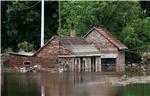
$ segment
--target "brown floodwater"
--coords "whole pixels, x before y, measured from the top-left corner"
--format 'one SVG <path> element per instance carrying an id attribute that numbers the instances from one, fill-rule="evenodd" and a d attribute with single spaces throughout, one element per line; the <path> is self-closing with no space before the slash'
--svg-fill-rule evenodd
<path id="1" fill-rule="evenodd" d="M 109 75 L 97 73 L 51 73 L 5 73 L 3 74 L 2 75 L 1 85 L 2 87 L 2 96 L 150 96 L 150 84 L 137 84 L 125 86 L 113 86 L 109 84 L 105 84 L 101 82 L 103 82 L 109 78 L 120 78 L 120 76 L 113 74 L 114 75 L 109 74 Z"/>

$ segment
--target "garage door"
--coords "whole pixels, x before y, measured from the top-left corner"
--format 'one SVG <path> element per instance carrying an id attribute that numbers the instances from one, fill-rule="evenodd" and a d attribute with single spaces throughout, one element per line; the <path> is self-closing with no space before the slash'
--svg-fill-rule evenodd
<path id="1" fill-rule="evenodd" d="M 104 72 L 115 71 L 116 69 L 116 58 L 105 58 L 103 59 L 102 57 L 101 62 L 102 66 L 100 67 L 103 69 L 100 69 Z"/>

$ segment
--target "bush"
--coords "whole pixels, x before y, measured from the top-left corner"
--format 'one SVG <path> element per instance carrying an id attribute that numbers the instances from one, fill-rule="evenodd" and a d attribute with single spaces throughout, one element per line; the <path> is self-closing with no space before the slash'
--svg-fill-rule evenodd
<path id="1" fill-rule="evenodd" d="M 10 57 L 9 52 L 12 52 L 12 49 L 10 48 L 6 49 L 5 48 L 4 54 L 3 52 L 1 58 L 2 62 L 2 66 L 6 67 L 10 67 L 9 61 Z"/>
<path id="2" fill-rule="evenodd" d="M 26 41 L 25 41 L 23 42 L 22 42 L 17 45 L 19 49 L 19 51 L 32 52 L 34 51 L 34 47 L 33 44 L 30 43 Z"/>

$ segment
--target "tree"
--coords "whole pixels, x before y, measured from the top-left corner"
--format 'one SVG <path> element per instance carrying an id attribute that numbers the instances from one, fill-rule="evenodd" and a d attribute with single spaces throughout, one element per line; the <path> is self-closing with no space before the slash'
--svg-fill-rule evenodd
<path id="1" fill-rule="evenodd" d="M 40 46 L 40 34 L 41 28 L 40 30 L 41 22 L 41 2 L 39 1 L 2 1 L 2 23 L 2 51 L 3 53 L 6 48 L 10 47 L 14 50 L 12 51 L 17 51 L 18 49 L 17 45 L 19 42 L 23 42 L 26 41 L 30 43 L 34 44 L 35 49 L 38 49 Z M 51 1 L 46 1 L 45 4 L 45 41 L 46 41 L 54 35 L 55 35 L 58 28 L 58 24 L 57 17 L 58 19 L 57 10 L 57 3 L 56 1 L 50 2 Z"/>
<path id="2" fill-rule="evenodd" d="M 129 49 L 133 51 L 140 52 L 140 53 L 145 51 L 147 50 L 149 45 L 150 45 L 150 30 L 149 32 L 150 28 L 150 17 L 148 17 L 144 18 L 140 19 L 140 18 L 135 20 L 131 23 L 126 26 L 126 28 L 125 26 L 121 35 L 123 39 L 122 40 L 129 48 Z"/>
<path id="3" fill-rule="evenodd" d="M 12 46 L 17 49 L 17 43 L 20 42 L 27 41 L 32 43 L 35 44 L 35 42 L 32 42 L 34 38 L 34 41 L 40 41 L 38 40 L 40 36 L 40 15 L 37 10 L 37 9 L 32 10 L 31 11 L 29 6 L 32 6 L 30 5 L 37 3 L 35 2 L 19 2 L 15 1 L 17 2 L 11 2 L 10 6 L 9 4 L 8 7 L 8 8 L 6 12 L 7 19 L 6 23 L 7 29 L 7 34 L 11 40 L 11 45 L 9 46 Z M 16 46 L 14 46 L 12 45 L 16 45 Z"/>
<path id="4" fill-rule="evenodd" d="M 131 62 L 140 61 L 140 55 L 148 49 L 148 45 L 150 45 L 150 20 L 148 16 L 144 14 L 144 10 L 142 9 L 140 3 L 137 1 L 131 2 L 124 2 L 120 1 L 114 2 L 115 1 L 106 2 L 108 1 L 95 2 L 97 1 L 91 2 L 78 1 L 73 1 L 71 2 L 62 2 L 62 11 L 61 11 L 63 19 L 63 26 L 62 31 L 63 29 L 63 34 L 68 35 L 64 33 L 68 30 L 71 23 L 74 23 L 77 33 L 78 36 L 81 36 L 85 34 L 89 30 L 93 27 L 102 27 L 107 28 L 110 33 L 111 33 L 126 45 L 129 49 L 127 53 L 127 59 L 131 61 Z M 148 7 L 146 7 L 147 9 L 147 13 L 148 11 Z"/>
<path id="5" fill-rule="evenodd" d="M 143 10 L 144 10 L 143 14 L 145 15 L 143 16 L 149 17 L 150 15 L 150 2 L 148 1 L 140 1 L 140 4 Z"/>
<path id="6" fill-rule="evenodd" d="M 63 19 L 63 29 L 65 33 L 69 28 L 68 27 L 72 24 L 70 23 L 74 23 L 75 27 L 76 27 L 77 33 L 78 36 L 82 36 L 84 34 L 94 26 L 97 27 L 104 27 L 108 29 L 113 34 L 118 37 L 119 37 L 121 33 L 124 26 L 126 26 L 127 23 L 130 23 L 137 18 L 141 16 L 141 8 L 139 3 L 137 2 L 119 2 L 109 1 L 111 2 L 103 1 L 100 2 L 96 1 L 91 2 L 77 1 L 74 1 L 70 2 L 62 2 L 62 11 L 61 11 Z"/>
<path id="7" fill-rule="evenodd" d="M 127 26 L 123 28 L 123 31 L 121 35 L 122 41 L 125 45 L 126 44 L 127 47 L 128 45 L 129 50 L 126 56 L 128 57 L 126 58 L 132 62 L 140 62 L 141 59 L 140 59 L 142 55 L 140 54 L 143 54 L 149 50 L 150 48 L 150 41 L 149 43 L 150 39 L 150 18 L 148 17 L 144 17 L 146 18 L 139 18 L 135 20 L 131 23 L 127 24 Z"/>
<path id="8" fill-rule="evenodd" d="M 22 42 L 17 44 L 19 45 L 17 45 L 19 49 L 19 51 L 32 52 L 34 51 L 34 45 L 30 43 L 29 43 L 26 41 Z"/>

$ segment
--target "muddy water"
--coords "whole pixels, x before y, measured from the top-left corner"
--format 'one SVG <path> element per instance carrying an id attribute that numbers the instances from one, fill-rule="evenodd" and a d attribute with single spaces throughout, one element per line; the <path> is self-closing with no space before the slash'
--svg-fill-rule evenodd
<path id="1" fill-rule="evenodd" d="M 84 73 L 80 74 L 74 73 L 66 73 L 60 74 L 56 73 L 50 74 L 52 73 L 27 73 L 23 74 L 19 73 L 20 74 L 10 73 L 4 74 L 2 74 L 1 86 L 2 90 L 2 95 L 0 96 L 150 96 L 150 84 L 136 84 L 124 86 L 112 86 L 109 84 L 103 84 L 102 82 L 108 79 L 109 78 L 121 78 L 117 75 L 104 75 L 97 73 Z"/>

